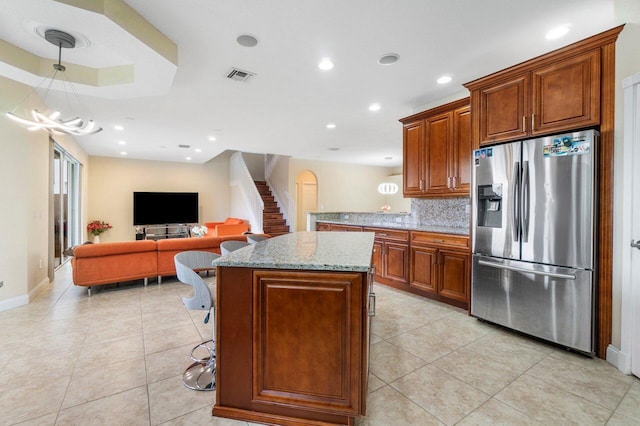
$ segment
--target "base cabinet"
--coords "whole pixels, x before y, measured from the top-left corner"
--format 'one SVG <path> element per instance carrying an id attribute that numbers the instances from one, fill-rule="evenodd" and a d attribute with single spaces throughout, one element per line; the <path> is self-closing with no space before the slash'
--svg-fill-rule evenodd
<path id="1" fill-rule="evenodd" d="M 398 284 L 406 285 L 408 281 L 409 269 L 409 247 L 408 240 L 410 231 L 363 227 L 363 232 L 375 232 L 373 264 L 374 264 L 374 279 L 378 282 L 385 284 L 397 283 Z"/>
<path id="2" fill-rule="evenodd" d="M 376 282 L 387 285 L 467 309 L 470 301 L 470 278 L 471 271 L 470 240 L 468 236 L 417 231 L 410 231 L 382 228 L 363 227 L 352 225 L 317 223 L 317 229 L 321 230 L 321 225 L 331 225 L 326 230 L 348 232 L 357 231 L 374 232 L 375 236 L 372 263 L 374 270 L 374 278 Z"/>
<path id="3" fill-rule="evenodd" d="M 373 310 L 370 274 L 363 272 L 339 272 L 260 269 L 229 267 L 218 267 L 218 275 L 216 321 L 218 367 L 216 377 L 218 387 L 213 415 L 259 423 L 291 425 L 314 424 L 332 425 L 354 424 L 354 418 L 365 414 L 368 371 L 370 310 Z"/>
<path id="4" fill-rule="evenodd" d="M 409 286 L 413 289 L 423 292 L 426 296 L 464 308 L 468 308 L 470 296 L 470 261 L 469 238 L 465 236 L 456 236 L 452 235 L 412 231 L 411 236 L 410 277 Z"/>

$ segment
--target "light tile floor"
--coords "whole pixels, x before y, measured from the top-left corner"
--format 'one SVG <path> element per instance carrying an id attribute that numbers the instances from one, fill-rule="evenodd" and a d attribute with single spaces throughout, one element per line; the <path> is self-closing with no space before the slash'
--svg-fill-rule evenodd
<path id="1" fill-rule="evenodd" d="M 196 343 L 210 337 L 211 327 L 202 323 L 204 312 L 183 309 L 181 297 L 190 293 L 190 288 L 171 279 L 144 288 L 140 282 L 98 289 L 90 298 L 85 289 L 71 285 L 71 265 L 64 265 L 56 274 L 56 280 L 32 303 L 0 314 L 0 425 L 22 424 L 29 425 L 243 425 L 247 423 L 210 417 L 215 393 L 190 391 L 181 384 L 181 373 L 190 362 L 187 354 Z M 598 425 L 640 425 L 640 379 L 622 374 L 603 360 L 586 358 L 500 329 L 475 320 L 461 310 L 376 284 L 377 314 L 372 325 L 371 370 L 366 418 L 359 419 L 358 425 L 428 425 L 432 424 L 489 425 L 559 424 Z"/>

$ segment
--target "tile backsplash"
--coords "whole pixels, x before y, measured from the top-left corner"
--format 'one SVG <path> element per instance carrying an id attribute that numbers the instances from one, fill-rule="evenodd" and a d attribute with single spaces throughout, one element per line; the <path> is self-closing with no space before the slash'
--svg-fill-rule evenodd
<path id="1" fill-rule="evenodd" d="M 411 213 L 415 222 L 421 224 L 426 224 L 434 226 L 457 227 L 468 227 L 470 218 L 470 197 L 453 197 L 451 198 L 437 198 L 419 199 L 417 198 L 411 199 Z"/>

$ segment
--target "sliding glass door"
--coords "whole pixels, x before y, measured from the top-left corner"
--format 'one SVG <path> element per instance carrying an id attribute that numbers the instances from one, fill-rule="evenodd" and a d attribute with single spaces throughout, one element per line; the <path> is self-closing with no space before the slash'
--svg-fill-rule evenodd
<path id="1" fill-rule="evenodd" d="M 65 254 L 66 250 L 80 243 L 81 234 L 79 212 L 79 189 L 80 165 L 78 161 L 56 144 L 54 144 L 53 167 L 53 179 L 54 229 L 54 267 L 58 267 L 68 260 L 69 256 Z"/>

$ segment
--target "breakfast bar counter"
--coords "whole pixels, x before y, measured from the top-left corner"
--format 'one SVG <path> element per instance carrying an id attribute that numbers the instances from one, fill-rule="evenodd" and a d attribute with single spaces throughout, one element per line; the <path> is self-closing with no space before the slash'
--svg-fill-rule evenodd
<path id="1" fill-rule="evenodd" d="M 251 422 L 287 425 L 352 425 L 356 417 L 365 414 L 368 370 L 370 319 L 375 306 L 372 290 L 371 268 L 374 233 L 299 232 L 269 239 L 217 259 L 217 294 L 216 326 L 217 346 L 216 399 L 212 415 Z"/>

